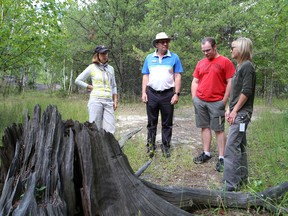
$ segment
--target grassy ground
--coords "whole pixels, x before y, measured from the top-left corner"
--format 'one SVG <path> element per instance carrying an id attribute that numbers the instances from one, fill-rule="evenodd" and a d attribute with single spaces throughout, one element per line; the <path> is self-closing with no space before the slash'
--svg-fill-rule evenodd
<path id="1" fill-rule="evenodd" d="M 254 119 L 248 128 L 249 158 L 249 185 L 242 190 L 253 192 L 258 192 L 285 181 L 287 181 L 288 171 L 288 135 L 287 131 L 288 123 L 288 100 L 274 100 L 272 106 L 267 106 L 262 100 L 258 99 L 255 103 Z M 79 95 L 67 97 L 60 97 L 57 95 L 38 93 L 33 92 L 20 95 L 1 98 L 0 111 L 0 132 L 1 138 L 5 128 L 13 123 L 18 123 L 23 122 L 25 112 L 29 112 L 31 116 L 36 103 L 40 105 L 43 111 L 49 104 L 57 106 L 63 120 L 72 119 L 84 122 L 88 119 L 87 108 L 88 95 Z M 149 167 L 143 178 L 150 179 L 162 185 L 181 185 L 185 186 L 191 184 L 191 173 L 195 166 L 191 159 L 191 154 L 183 145 L 173 150 L 172 156 L 169 162 L 163 157 L 156 157 L 153 166 Z M 132 140 L 128 141 L 124 148 L 124 153 L 128 156 L 131 167 L 136 171 L 140 167 L 147 161 L 147 157 L 143 153 L 144 149 L 143 144 L 145 137 L 138 136 Z M 132 113 L 140 112 L 145 115 L 145 110 L 140 102 L 135 104 L 125 103 L 120 101 L 120 110 L 115 114 L 120 116 L 121 112 Z M 251 215 L 250 211 L 238 213 L 220 209 L 212 209 L 208 212 L 198 212 L 197 215 Z M 192 105 L 189 96 L 182 98 L 176 109 L 186 108 Z M 283 207 L 288 208 L 288 194 L 286 194 L 278 208 Z M 261 210 L 256 210 L 255 214 L 261 214 Z M 211 189 L 215 186 L 211 184 Z M 120 134 L 115 135 L 120 137 Z"/>
<path id="2" fill-rule="evenodd" d="M 288 149 L 287 145 L 288 137 L 287 131 L 288 121 L 288 114 L 287 105 L 288 101 L 284 100 L 280 100 L 274 101 L 272 106 L 267 106 L 262 100 L 258 99 L 255 103 L 255 107 L 252 121 L 249 125 L 247 132 L 248 144 L 249 183 L 240 190 L 244 192 L 256 193 L 277 185 L 288 180 Z M 222 177 L 210 167 L 216 165 L 213 163 L 197 166 L 192 162 L 192 155 L 194 155 L 195 149 L 188 149 L 184 146 L 180 145 L 173 149 L 172 155 L 168 162 L 165 158 L 157 156 L 153 159 L 153 163 L 145 172 L 141 177 L 161 185 L 172 185 L 194 187 L 200 187 L 214 190 L 219 186 L 219 177 Z M 143 153 L 145 151 L 143 137 L 139 137 L 128 142 L 124 149 L 125 154 L 128 155 L 130 164 L 135 171 L 148 160 Z M 246 211 L 231 210 L 221 207 L 218 209 L 210 209 L 210 211 L 205 211 L 193 212 L 197 215 L 268 215 L 271 214 L 261 209 L 249 209 Z M 191 102 L 185 103 L 182 102 L 181 106 L 177 108 L 182 111 L 176 114 L 177 116 L 182 115 L 187 116 L 183 111 L 188 106 L 192 106 Z M 280 199 L 282 199 L 281 203 L 278 207 L 288 207 L 288 194 Z M 179 136 L 178 131 L 172 137 Z M 188 125 L 191 131 L 195 129 Z M 188 137 L 181 135 L 184 139 Z M 279 213 L 270 215 L 281 215 Z M 160 150 L 157 154 L 161 154 Z"/>

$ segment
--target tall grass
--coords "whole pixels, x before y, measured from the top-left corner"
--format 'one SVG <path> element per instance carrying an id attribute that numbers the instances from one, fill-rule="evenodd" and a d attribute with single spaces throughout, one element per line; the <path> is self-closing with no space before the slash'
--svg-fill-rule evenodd
<path id="1" fill-rule="evenodd" d="M 20 95 L 14 95 L 6 97 L 1 98 L 0 109 L 0 136 L 2 137 L 5 128 L 13 123 L 23 123 L 24 117 L 27 111 L 31 117 L 33 114 L 34 107 L 38 104 L 41 106 L 42 112 L 45 110 L 48 105 L 52 105 L 57 106 L 58 110 L 61 114 L 63 120 L 71 119 L 80 121 L 81 122 L 87 121 L 88 117 L 87 107 L 88 95 L 78 95 L 70 97 L 61 97 L 52 94 L 39 92 L 31 92 L 27 93 L 24 93 Z"/>
<path id="2" fill-rule="evenodd" d="M 279 184 L 288 181 L 288 135 L 287 131 L 288 125 L 288 100 L 274 100 L 273 106 L 258 106 L 258 113 L 255 120 L 249 125 L 248 132 L 248 145 L 249 183 L 246 188 L 249 192 L 258 192 Z M 288 208 L 288 192 L 284 197 L 280 198 L 281 202 L 278 206 L 278 212 L 274 215 L 282 215 L 280 208 Z"/>
<path id="3" fill-rule="evenodd" d="M 275 185 L 288 180 L 288 135 L 287 131 L 288 125 L 288 115 L 287 102 L 280 101 L 273 106 L 267 107 L 263 107 L 261 112 L 251 124 L 248 129 L 249 144 L 248 148 L 250 169 L 251 176 L 256 176 L 251 179 L 251 187 L 255 187 L 255 189 L 260 190 L 264 189 L 270 186 Z M 278 107 L 280 103 L 282 107 Z"/>

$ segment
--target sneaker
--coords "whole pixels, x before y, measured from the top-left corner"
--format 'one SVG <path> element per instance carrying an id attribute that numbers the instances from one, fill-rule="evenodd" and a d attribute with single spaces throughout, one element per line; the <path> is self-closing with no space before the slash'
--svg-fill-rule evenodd
<path id="1" fill-rule="evenodd" d="M 216 189 L 217 191 L 226 192 L 237 192 L 238 190 L 238 188 L 233 187 L 229 187 L 224 186 L 220 187 Z"/>
<path id="2" fill-rule="evenodd" d="M 194 158 L 193 157 L 193 162 L 196 164 L 201 164 L 209 160 L 210 158 L 211 160 L 211 156 L 206 155 L 204 152 L 198 156 Z"/>
<path id="3" fill-rule="evenodd" d="M 224 160 L 225 159 L 222 158 L 218 159 L 218 160 L 216 164 L 216 170 L 219 172 L 223 172 L 224 170 Z"/>

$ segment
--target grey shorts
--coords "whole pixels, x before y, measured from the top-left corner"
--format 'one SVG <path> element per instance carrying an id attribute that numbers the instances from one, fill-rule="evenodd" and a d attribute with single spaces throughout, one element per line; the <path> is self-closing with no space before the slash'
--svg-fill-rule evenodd
<path id="1" fill-rule="evenodd" d="M 196 127 L 201 128 L 210 128 L 214 131 L 224 131 L 225 129 L 225 105 L 221 99 L 221 101 L 211 102 L 207 102 L 202 100 L 197 97 L 193 97 L 193 101 L 195 112 Z"/>

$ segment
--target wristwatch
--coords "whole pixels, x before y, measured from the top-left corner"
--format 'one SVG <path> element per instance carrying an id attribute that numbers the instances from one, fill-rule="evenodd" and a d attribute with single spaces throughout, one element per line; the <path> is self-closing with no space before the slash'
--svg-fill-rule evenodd
<path id="1" fill-rule="evenodd" d="M 180 96 L 180 92 L 176 93 L 178 92 L 174 92 L 174 94 L 177 94 L 175 95 Z"/>

